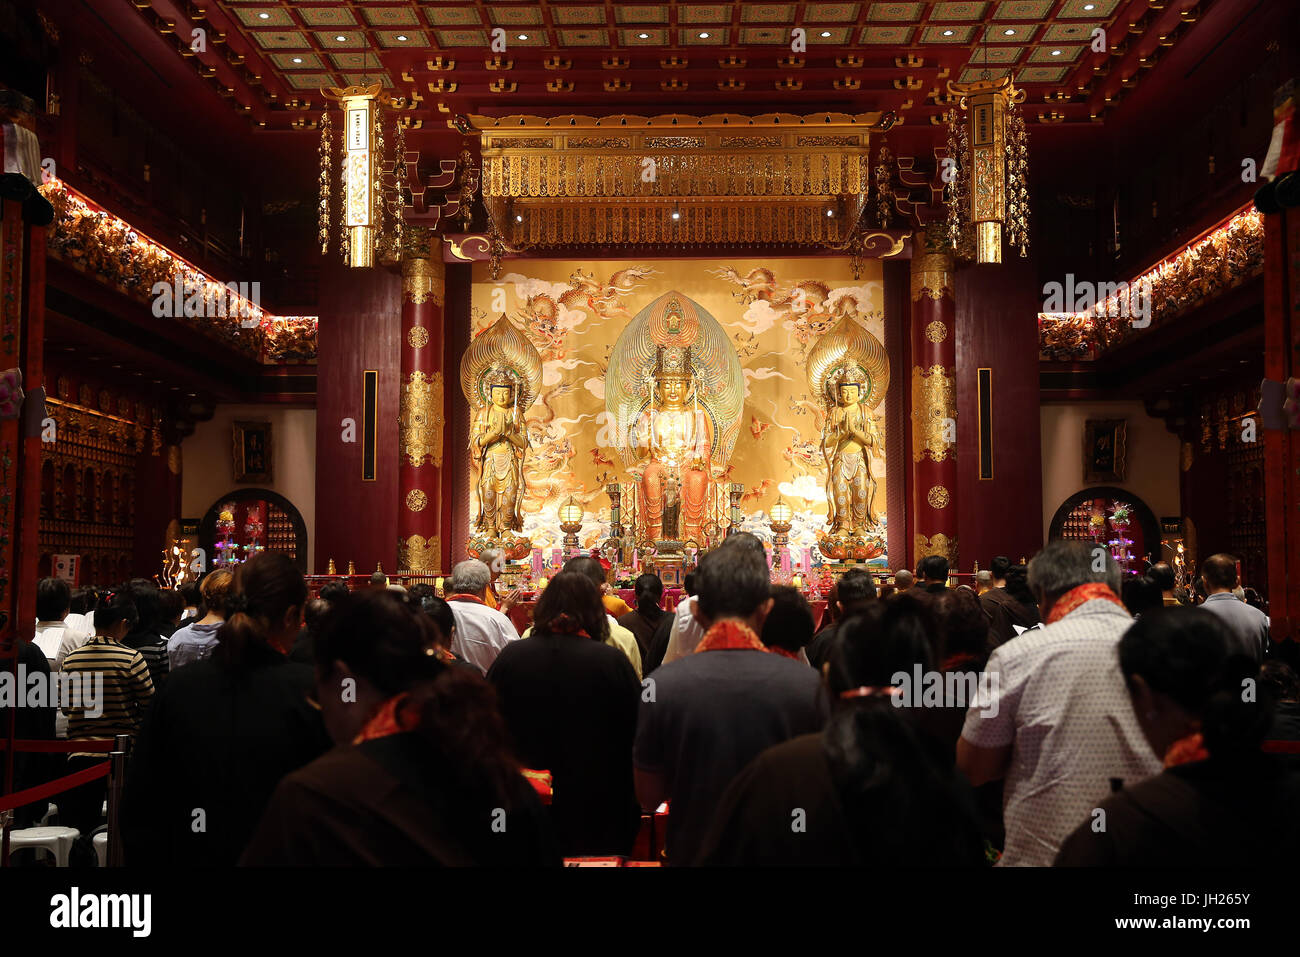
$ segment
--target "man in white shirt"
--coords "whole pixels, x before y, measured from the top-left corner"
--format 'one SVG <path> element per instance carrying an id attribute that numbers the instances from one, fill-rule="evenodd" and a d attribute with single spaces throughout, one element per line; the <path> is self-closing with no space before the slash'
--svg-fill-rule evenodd
<path id="1" fill-rule="evenodd" d="M 1051 866 L 1062 842 L 1118 785 L 1131 786 L 1161 771 L 1162 759 L 1153 752 L 1138 723 L 1120 668 L 1117 644 L 1133 621 L 1117 597 L 1120 569 L 1105 549 L 1081 542 L 1057 541 L 1048 544 L 1029 564 L 1028 581 L 1047 623 L 1042 629 L 1025 632 L 994 650 L 985 668 L 993 695 L 969 709 L 957 750 L 957 764 L 975 786 L 1005 777 L 1003 804 L 1006 844 L 999 866 Z"/>
<path id="2" fill-rule="evenodd" d="M 1225 554 L 1214 554 L 1201 564 L 1201 579 L 1208 596 L 1200 608 L 1216 615 L 1228 627 L 1236 642 L 1236 650 L 1261 663 L 1268 644 L 1270 618 L 1235 595 L 1238 582 L 1235 557 Z"/>
<path id="3" fill-rule="evenodd" d="M 71 592 L 68 583 L 61 579 L 46 577 L 37 586 L 37 622 L 33 640 L 46 656 L 52 672 L 61 670 L 63 661 L 69 653 L 84 644 L 90 636 L 83 631 L 67 622 L 70 606 Z"/>
<path id="4" fill-rule="evenodd" d="M 463 659 L 475 665 L 485 674 L 501 650 L 511 641 L 518 640 L 519 636 L 513 624 L 508 617 L 485 603 L 485 594 L 491 579 L 490 569 L 484 562 L 472 559 L 456 564 L 446 586 L 448 593 L 446 597 L 456 621 L 455 635 L 451 650 Z"/>

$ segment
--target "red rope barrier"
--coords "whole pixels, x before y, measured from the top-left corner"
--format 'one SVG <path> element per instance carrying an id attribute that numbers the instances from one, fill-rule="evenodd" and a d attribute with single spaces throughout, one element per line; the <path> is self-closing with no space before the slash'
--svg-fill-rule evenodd
<path id="1" fill-rule="evenodd" d="M 17 753 L 80 753 L 84 752 L 109 753 L 113 750 L 114 741 L 106 739 L 48 740 L 28 739 L 16 739 L 13 750 Z M 6 742 L 0 739 L 0 752 L 6 751 Z"/>
<path id="2" fill-rule="evenodd" d="M 1300 741 L 1271 740 L 1263 742 L 1262 749 L 1265 753 L 1285 754 L 1300 754 Z"/>
<path id="3" fill-rule="evenodd" d="M 110 762 L 105 761 L 89 768 L 54 780 L 39 786 L 10 794 L 0 800 L 0 813 L 30 804 L 106 776 L 109 772 Z"/>

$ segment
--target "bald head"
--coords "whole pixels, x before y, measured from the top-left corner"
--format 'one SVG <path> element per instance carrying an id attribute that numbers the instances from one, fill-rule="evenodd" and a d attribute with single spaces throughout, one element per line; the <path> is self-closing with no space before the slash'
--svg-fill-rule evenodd
<path id="1" fill-rule="evenodd" d="M 895 586 L 897 591 L 905 591 L 912 587 L 915 582 L 915 578 L 912 572 L 906 569 L 900 569 L 894 573 Z"/>

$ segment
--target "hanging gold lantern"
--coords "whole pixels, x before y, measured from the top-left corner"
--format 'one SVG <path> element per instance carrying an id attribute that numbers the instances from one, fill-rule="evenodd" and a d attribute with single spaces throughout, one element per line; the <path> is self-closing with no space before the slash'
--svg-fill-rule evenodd
<path id="1" fill-rule="evenodd" d="M 393 246 L 393 238 L 385 228 L 385 213 L 394 211 L 385 194 L 383 177 L 385 163 L 381 113 L 384 106 L 397 106 L 376 82 L 371 85 L 321 89 L 325 98 L 339 103 L 344 116 L 341 133 L 340 154 L 341 186 L 340 192 L 341 222 L 340 249 L 347 264 L 354 268 L 366 268 L 375 265 L 376 251 Z M 322 253 L 328 248 L 330 132 L 328 115 L 321 125 L 321 233 Z M 394 227 L 400 222 L 400 201 L 397 215 Z M 399 156 L 392 162 L 400 162 L 403 157 Z"/>
<path id="2" fill-rule="evenodd" d="M 960 97 L 960 108 L 968 114 L 961 123 L 955 110 L 949 112 L 949 155 L 955 162 L 948 184 L 949 230 L 953 247 L 958 247 L 965 227 L 972 227 L 977 263 L 1001 263 L 1004 231 L 1009 245 L 1019 247 L 1022 258 L 1028 254 L 1027 144 L 1023 119 L 1017 106 L 1025 100 L 1025 92 L 1015 87 L 1009 75 L 997 80 L 983 79 L 968 83 L 948 82 L 949 92 Z"/>

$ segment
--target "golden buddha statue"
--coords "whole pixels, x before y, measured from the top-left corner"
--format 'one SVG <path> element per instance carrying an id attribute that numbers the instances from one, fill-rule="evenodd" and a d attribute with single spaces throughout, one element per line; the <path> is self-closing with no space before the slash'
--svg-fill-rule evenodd
<path id="1" fill-rule="evenodd" d="M 710 452 L 712 440 L 707 418 L 694 402 L 696 390 L 689 349 L 678 347 L 660 347 L 654 371 L 653 402 L 638 424 L 638 446 L 645 449 L 645 466 L 641 481 L 643 526 L 647 537 L 656 541 L 663 539 L 702 541 L 710 483 Z"/>
<path id="2" fill-rule="evenodd" d="M 846 368 L 834 381 L 836 403 L 827 416 L 822 445 L 828 471 L 826 485 L 828 504 L 828 521 L 832 534 L 844 532 L 860 535 L 874 527 L 878 519 L 872 506 L 877 484 L 871 473 L 871 453 L 882 454 L 879 434 L 870 415 L 863 406 L 864 392 L 864 379 Z"/>
<path id="3" fill-rule="evenodd" d="M 523 530 L 523 506 L 526 489 L 525 460 L 529 447 L 525 413 L 537 395 L 542 377 L 542 362 L 535 346 L 504 316 L 472 341 L 461 362 L 461 388 L 473 409 L 470 439 L 471 461 L 479 468 L 474 486 L 478 499 L 471 552 L 499 543 L 514 557 L 527 551 L 528 541 L 517 534 Z"/>
<path id="4" fill-rule="evenodd" d="M 479 508 L 474 527 L 487 535 L 496 537 L 507 531 L 521 531 L 523 527 L 521 510 L 524 488 L 523 460 L 529 444 L 525 424 L 516 404 L 517 386 L 509 371 L 498 366 L 489 371 L 485 385 L 491 401 L 475 417 L 471 433 L 471 448 L 480 467 L 478 486 Z"/>

